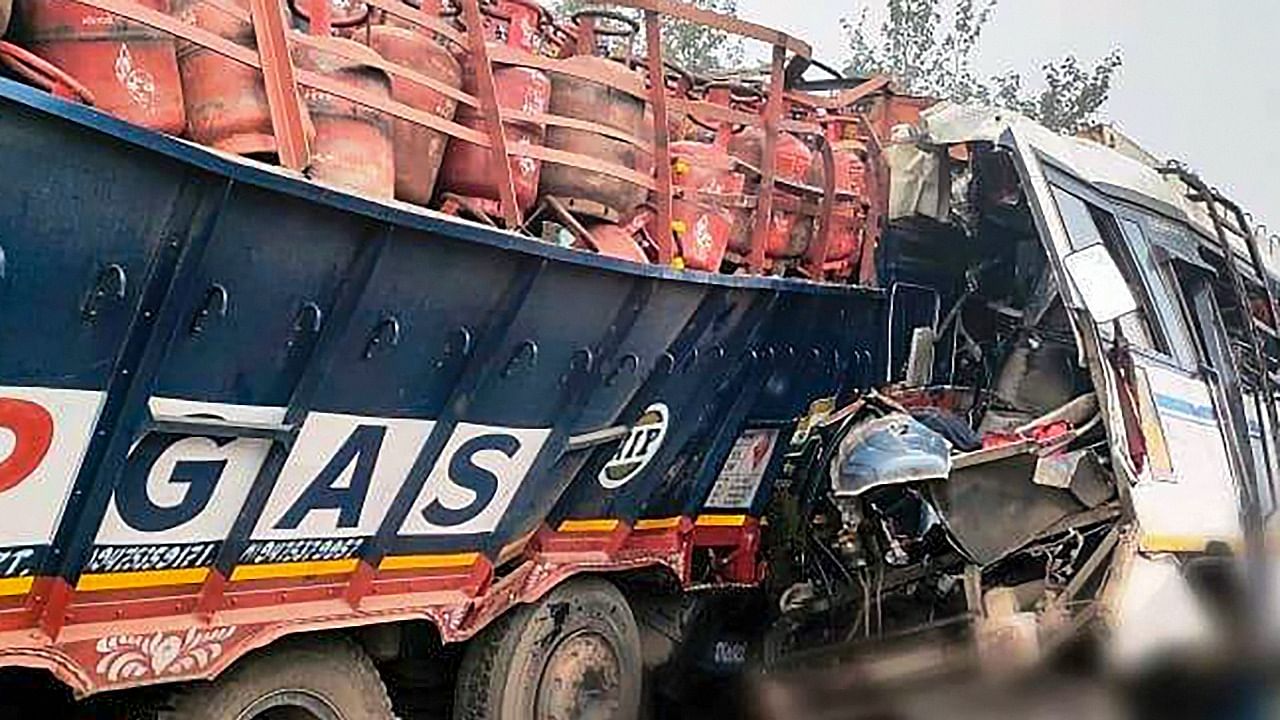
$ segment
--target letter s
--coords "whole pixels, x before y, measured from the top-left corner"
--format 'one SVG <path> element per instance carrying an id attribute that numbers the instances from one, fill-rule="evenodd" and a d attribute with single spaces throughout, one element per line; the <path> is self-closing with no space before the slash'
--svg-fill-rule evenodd
<path id="1" fill-rule="evenodd" d="M 493 472 L 474 463 L 473 458 L 477 453 L 484 451 L 498 451 L 510 458 L 514 457 L 522 445 L 517 438 L 507 435 L 483 435 L 471 439 L 462 444 L 450 460 L 448 471 L 448 478 L 453 484 L 472 491 L 476 496 L 466 507 L 455 509 L 446 507 L 437 498 L 422 511 L 423 518 L 433 525 L 441 527 L 457 526 L 470 521 L 482 512 L 492 501 L 498 489 L 499 478 Z"/>

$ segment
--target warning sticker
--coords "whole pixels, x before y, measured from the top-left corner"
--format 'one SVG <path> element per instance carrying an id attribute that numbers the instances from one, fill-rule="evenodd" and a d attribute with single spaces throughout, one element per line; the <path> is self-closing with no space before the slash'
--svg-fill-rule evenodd
<path id="1" fill-rule="evenodd" d="M 753 503 L 777 444 L 778 434 L 777 429 L 754 429 L 744 431 L 735 443 L 707 501 L 707 507 L 729 509 L 748 509 Z"/>

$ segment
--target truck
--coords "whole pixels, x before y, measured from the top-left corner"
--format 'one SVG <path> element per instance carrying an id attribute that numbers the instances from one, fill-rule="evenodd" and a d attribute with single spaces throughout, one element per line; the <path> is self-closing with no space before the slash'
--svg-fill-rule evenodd
<path id="1" fill-rule="evenodd" d="M 1163 650 L 1212 647 L 1221 617 L 1266 617 L 1263 572 L 1236 584 L 1205 579 L 1263 567 L 1265 522 L 1275 504 L 1275 375 L 1280 359 L 1273 263 L 1246 212 L 1184 167 L 1159 163 L 1111 129 L 1067 138 L 1014 114 L 901 95 L 886 78 L 850 79 L 825 70 L 799 38 L 670 0 L 612 2 L 640 14 L 591 9 L 566 22 L 529 0 L 435 2 L 280 0 L 18 0 L 0 61 L 0 164 L 16 173 L 0 193 L 0 708 L 104 717 L 219 719 L 627 718 L 696 699 L 700 678 L 760 667 L 772 673 L 846 657 L 888 668 L 904 651 L 1016 665 L 1105 632 L 1108 654 L 1138 658 Z M 769 46 L 772 60 L 764 76 L 700 77 L 663 60 L 662 29 L 666 19 L 707 25 Z"/>

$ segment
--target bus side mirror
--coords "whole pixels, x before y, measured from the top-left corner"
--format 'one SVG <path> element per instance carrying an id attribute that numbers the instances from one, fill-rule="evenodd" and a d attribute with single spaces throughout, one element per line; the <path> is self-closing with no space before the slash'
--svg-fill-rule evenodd
<path id="1" fill-rule="evenodd" d="M 1065 270 L 1082 298 L 1085 305 L 1096 323 L 1105 324 L 1137 310 L 1138 306 L 1129 286 L 1116 263 L 1103 244 L 1097 243 L 1067 255 L 1064 259 Z"/>

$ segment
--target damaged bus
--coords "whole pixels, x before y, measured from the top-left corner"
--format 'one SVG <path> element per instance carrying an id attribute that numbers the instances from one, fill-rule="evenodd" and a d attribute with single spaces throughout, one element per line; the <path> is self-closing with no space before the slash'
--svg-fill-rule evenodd
<path id="1" fill-rule="evenodd" d="M 769 509 L 771 580 L 780 619 L 764 634 L 763 655 L 779 667 L 809 667 L 838 658 L 878 676 L 924 672 L 967 662 L 1019 667 L 1091 636 L 1119 668 L 1187 652 L 1242 652 L 1266 628 L 1264 531 L 1275 504 L 1277 343 L 1273 259 L 1259 243 L 1244 212 L 1182 165 L 1159 163 L 1110 127 L 1067 138 L 1007 112 L 941 104 L 925 112 L 917 127 L 899 126 L 887 153 L 893 179 L 888 224 L 876 255 L 880 280 L 886 289 L 885 388 L 817 404 L 794 436 Z"/>

